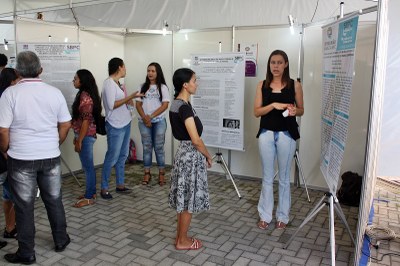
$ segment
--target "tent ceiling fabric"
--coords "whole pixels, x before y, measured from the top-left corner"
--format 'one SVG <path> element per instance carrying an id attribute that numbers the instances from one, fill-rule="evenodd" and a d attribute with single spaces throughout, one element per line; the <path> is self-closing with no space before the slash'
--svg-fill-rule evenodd
<path id="1" fill-rule="evenodd" d="M 72 14 L 71 7 L 80 25 L 86 27 L 101 27 L 142 29 L 157 30 L 161 29 L 165 20 L 169 26 L 168 30 L 221 28 L 235 26 L 250 26 L 283 25 L 288 24 L 288 15 L 291 14 L 295 19 L 297 24 L 305 24 L 318 21 L 324 20 L 339 15 L 340 1 L 328 0 L 230 0 L 107 0 L 52 0 L 46 1 L 16 0 L 16 15 L 35 18 L 37 12 L 43 12 L 45 21 L 65 23 L 76 23 Z M 349 13 L 376 5 L 376 3 L 364 0 L 345 1 L 344 12 Z M 0 18 L 12 16 L 14 8 L 14 0 L 3 0 L 0 12 Z"/>

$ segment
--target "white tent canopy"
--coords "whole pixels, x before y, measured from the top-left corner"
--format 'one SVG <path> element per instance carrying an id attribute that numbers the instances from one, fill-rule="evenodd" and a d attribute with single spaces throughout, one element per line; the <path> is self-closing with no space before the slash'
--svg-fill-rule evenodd
<path id="1" fill-rule="evenodd" d="M 295 20 L 295 24 L 304 24 L 324 20 L 339 15 L 340 11 L 340 1 L 326 0 L 253 0 L 249 1 L 237 0 L 90 0 L 41 0 L 37 1 L 25 0 L 2 0 L 0 19 L 10 19 L 14 15 L 32 18 L 36 18 L 37 12 L 42 12 L 45 21 L 52 21 L 60 23 L 69 23 L 85 27 L 131 28 L 137 29 L 160 30 L 167 22 L 169 30 L 218 28 L 236 26 L 284 25 L 288 25 L 288 15 L 291 14 Z M 377 5 L 373 1 L 363 0 L 344 1 L 344 13 L 356 12 L 361 9 Z"/>

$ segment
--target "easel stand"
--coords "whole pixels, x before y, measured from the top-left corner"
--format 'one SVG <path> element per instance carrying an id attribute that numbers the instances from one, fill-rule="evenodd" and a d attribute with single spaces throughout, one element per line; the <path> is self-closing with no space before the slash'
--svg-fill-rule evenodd
<path id="1" fill-rule="evenodd" d="M 241 196 L 235 183 L 231 172 L 228 167 L 222 155 L 222 154 L 218 148 L 218 150 L 217 152 L 212 158 L 213 163 L 215 158 L 216 159 L 216 163 L 220 164 L 221 168 L 222 167 L 226 174 L 228 174 L 229 177 L 234 187 L 239 198 L 240 200 L 241 198 Z"/>
<path id="2" fill-rule="evenodd" d="M 65 161 L 62 157 L 63 156 L 60 156 L 61 160 L 61 161 L 66 167 L 69 171 L 70 173 L 75 179 L 79 186 L 79 187 L 83 186 L 81 184 L 73 172 Z"/>
<path id="3" fill-rule="evenodd" d="M 297 149 L 296 149 L 294 157 L 295 159 L 296 164 L 299 170 L 299 175 L 296 175 L 295 178 L 295 184 L 297 184 L 297 187 L 300 187 L 299 176 L 301 177 L 305 188 L 308 200 L 308 202 L 311 202 L 307 186 L 306 181 L 304 177 L 303 172 L 300 161 L 299 157 L 299 153 Z M 278 174 L 278 171 L 277 171 L 274 176 L 274 180 Z"/>
<path id="4" fill-rule="evenodd" d="M 318 212 L 322 210 L 324 206 L 328 206 L 330 213 L 330 235 L 331 257 L 331 265 L 335 266 L 335 241 L 334 218 L 334 210 L 339 217 L 345 226 L 349 234 L 352 241 L 353 245 L 355 245 L 355 241 L 352 234 L 349 226 L 346 220 L 342 210 L 336 196 L 329 192 L 324 194 L 324 195 L 314 208 L 311 211 L 288 241 L 284 247 L 285 250 L 294 238 L 304 225 L 308 223 L 312 218 L 318 214 Z"/>

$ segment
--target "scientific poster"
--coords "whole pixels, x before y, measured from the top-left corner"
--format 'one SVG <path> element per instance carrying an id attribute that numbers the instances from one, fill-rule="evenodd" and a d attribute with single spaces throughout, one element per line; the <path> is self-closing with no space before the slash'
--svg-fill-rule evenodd
<path id="1" fill-rule="evenodd" d="M 344 151 L 345 149 L 349 123 L 349 114 L 352 89 L 356 40 L 358 23 L 358 16 L 323 27 L 323 71 L 321 127 L 321 162 L 320 167 L 331 193 L 336 194 Z"/>
<path id="2" fill-rule="evenodd" d="M 245 76 L 248 77 L 256 77 L 257 73 L 257 66 L 258 48 L 258 44 L 254 43 L 253 44 L 241 43 L 243 44 L 238 44 L 238 52 L 244 52 L 245 54 L 245 60 L 246 64 L 245 71 Z"/>
<path id="3" fill-rule="evenodd" d="M 244 150 L 244 95 L 245 57 L 244 53 L 220 53 L 218 54 L 197 54 L 191 56 L 191 65 L 196 74 L 198 84 L 198 88 L 196 94 L 192 96 L 191 102 L 204 127 L 202 138 L 204 142 L 207 146 L 242 151 Z"/>
<path id="4" fill-rule="evenodd" d="M 43 81 L 61 90 L 67 102 L 67 104 L 70 110 L 77 91 L 74 87 L 72 81 L 77 70 L 80 70 L 80 44 L 74 43 L 17 43 L 17 52 L 26 51 L 28 50 L 36 53 L 40 59 L 43 71 L 40 77 Z"/>

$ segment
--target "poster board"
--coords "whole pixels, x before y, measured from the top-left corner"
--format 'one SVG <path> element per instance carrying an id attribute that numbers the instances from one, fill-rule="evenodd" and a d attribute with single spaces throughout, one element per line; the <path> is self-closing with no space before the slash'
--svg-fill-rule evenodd
<path id="1" fill-rule="evenodd" d="M 344 153 L 349 125 L 350 101 L 351 100 L 355 53 L 357 31 L 358 25 L 358 16 L 350 18 L 323 27 L 323 68 L 321 124 L 321 149 L 320 168 L 325 179 L 332 194 L 336 195 L 342 161 Z"/>
<path id="2" fill-rule="evenodd" d="M 245 57 L 244 53 L 220 53 L 218 54 L 195 54 L 191 55 L 191 67 L 196 73 L 198 88 L 196 94 L 192 96 L 191 102 L 204 127 L 202 138 L 204 142 L 207 146 L 232 150 L 244 151 L 244 109 Z"/>
<path id="3" fill-rule="evenodd" d="M 72 81 L 76 72 L 80 67 L 80 43 L 17 43 L 17 53 L 24 51 L 32 51 L 36 53 L 40 59 L 43 71 L 40 77 L 43 81 L 61 90 L 61 91 L 65 98 L 70 111 L 77 92 L 73 85 Z"/>

